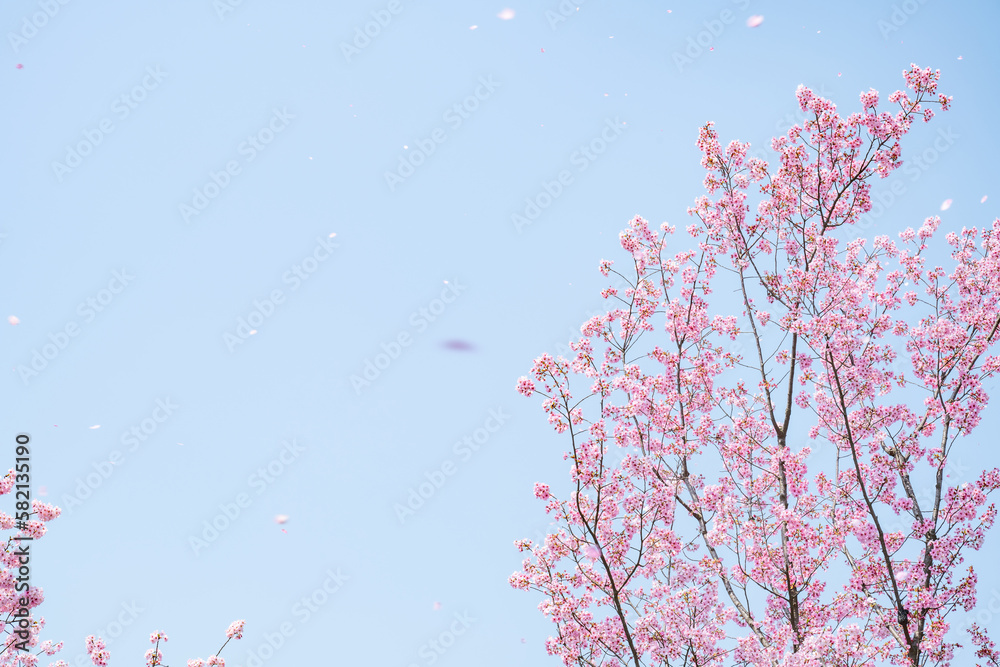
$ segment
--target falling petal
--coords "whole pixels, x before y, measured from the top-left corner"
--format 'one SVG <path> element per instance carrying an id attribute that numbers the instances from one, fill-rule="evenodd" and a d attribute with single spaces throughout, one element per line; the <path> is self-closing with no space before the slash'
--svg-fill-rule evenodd
<path id="1" fill-rule="evenodd" d="M 509 8 L 504 8 L 501 12 L 496 15 L 503 20 L 509 20 L 515 17 L 515 11 Z"/>
<path id="2" fill-rule="evenodd" d="M 956 59 L 961 60 L 964 58 L 962 56 L 957 56 L 959 57 Z"/>
<path id="3" fill-rule="evenodd" d="M 521 643 L 526 643 L 526 639 L 524 638 L 522 638 L 521 641 Z"/>
<path id="4" fill-rule="evenodd" d="M 440 602 L 434 602 L 433 605 L 433 609 L 436 610 L 440 610 L 442 606 Z"/>
<path id="5" fill-rule="evenodd" d="M 39 490 L 39 495 L 44 496 L 48 495 L 47 494 L 47 487 L 45 486 L 41 486 Z"/>
<path id="6" fill-rule="evenodd" d="M 183 446 L 184 443 L 177 442 L 179 443 L 176 443 L 180 446 Z"/>
<path id="7" fill-rule="evenodd" d="M 764 18 L 762 15 L 753 15 L 748 18 L 746 23 L 748 27 L 753 28 L 758 27 L 763 22 Z"/>
<path id="8" fill-rule="evenodd" d="M 336 233 L 330 233 L 329 236 L 329 238 L 332 238 L 336 236 Z"/>
<path id="9" fill-rule="evenodd" d="M 17 316 L 10 315 L 8 319 L 9 324 L 13 325 L 17 325 L 21 322 Z"/>
<path id="10" fill-rule="evenodd" d="M 99 429 L 100 427 L 100 425 L 93 425 L 88 428 L 92 430 L 96 429 Z"/>
<path id="11" fill-rule="evenodd" d="M 279 524 L 283 524 L 287 522 L 289 518 L 287 515 L 280 514 L 275 516 L 275 522 Z"/>
<path id="12" fill-rule="evenodd" d="M 947 199 L 941 204 L 940 209 L 941 211 L 945 211 L 949 209 L 951 205 L 953 200 L 951 199 Z"/>
<path id="13" fill-rule="evenodd" d="M 23 69 L 23 64 L 19 63 L 16 66 L 17 69 Z"/>
<path id="14" fill-rule="evenodd" d="M 469 342 L 457 339 L 447 341 L 443 344 L 445 348 L 458 351 L 469 351 L 474 349 L 474 346 Z"/>
<path id="15" fill-rule="evenodd" d="M 282 528 L 281 531 L 286 534 L 287 534 L 287 530 L 286 530 Z"/>
<path id="16" fill-rule="evenodd" d="M 255 335 L 257 332 L 256 328 L 249 331 L 250 335 Z"/>
<path id="17" fill-rule="evenodd" d="M 473 30 L 477 29 L 478 26 L 477 25 L 473 25 L 468 29 Z"/>
<path id="18" fill-rule="evenodd" d="M 987 195 L 984 195 L 981 199 L 981 203 L 985 203 L 987 199 Z"/>

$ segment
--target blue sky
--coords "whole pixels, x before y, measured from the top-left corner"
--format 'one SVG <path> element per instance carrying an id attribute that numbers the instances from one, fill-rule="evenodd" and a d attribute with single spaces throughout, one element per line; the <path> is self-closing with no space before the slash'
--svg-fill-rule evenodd
<path id="1" fill-rule="evenodd" d="M 903 155 L 924 161 L 893 176 L 899 194 L 866 232 L 891 234 L 940 213 L 945 231 L 993 221 L 999 200 L 991 156 L 998 154 L 995 29 L 1000 8 L 990 2 L 608 2 L 371 2 L 180 0 L 173 2 L 11 0 L 0 11 L 8 51 L 0 75 L 7 151 L 0 259 L 3 314 L 21 320 L 0 330 L 8 377 L 0 386 L 11 460 L 17 431 L 33 437 L 32 485 L 64 510 L 34 551 L 32 581 L 45 589 L 46 637 L 67 642 L 61 657 L 73 664 L 90 632 L 106 636 L 114 665 L 142 659 L 151 631 L 165 630 L 168 665 L 214 653 L 233 619 L 246 618 L 246 634 L 222 653 L 230 665 L 254 665 L 248 652 L 282 639 L 261 665 L 369 662 L 387 665 L 554 665 L 542 643 L 555 629 L 535 608 L 542 597 L 511 590 L 506 578 L 521 565 L 514 539 L 540 539 L 550 524 L 531 486 L 547 480 L 557 493 L 569 484 L 562 440 L 551 431 L 538 402 L 515 394 L 515 381 L 541 352 L 556 352 L 602 304 L 598 260 L 621 258 L 616 236 L 633 215 L 684 226 L 704 175 L 695 143 L 699 126 L 713 119 L 724 143 L 737 138 L 760 148 L 801 118 L 793 93 L 800 83 L 854 111 L 861 90 L 894 91 L 911 62 L 942 69 L 941 91 L 954 96 L 954 108 L 906 136 Z M 398 513 L 411 491 L 440 482 L 412 515 Z M 969 449 L 962 475 L 998 457 Z M 983 571 L 980 597 L 989 605 L 1000 577 Z"/>

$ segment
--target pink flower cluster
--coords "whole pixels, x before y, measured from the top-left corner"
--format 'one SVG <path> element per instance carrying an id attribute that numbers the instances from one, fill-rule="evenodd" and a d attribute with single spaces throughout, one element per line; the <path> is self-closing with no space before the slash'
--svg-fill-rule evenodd
<path id="1" fill-rule="evenodd" d="M 30 516 L 36 517 L 25 522 L 19 535 L 12 535 L 0 557 L 0 612 L 9 620 L 24 598 L 30 611 L 39 606 L 45 599 L 41 588 L 31 586 L 25 591 L 16 591 L 17 581 L 14 574 L 21 564 L 17 549 L 21 544 L 20 537 L 29 536 L 37 540 L 46 534 L 46 523 L 60 516 L 61 511 L 59 507 L 32 499 Z M 40 641 L 38 635 L 45 626 L 45 619 L 29 613 L 29 639 L 24 643 L 13 633 L 15 625 L 7 622 L 0 630 L 9 633 L 4 639 L 4 647 L 0 651 L 0 667 L 36 667 L 39 655 L 54 655 L 64 647 L 62 642 L 54 643 L 50 640 Z M 86 650 L 93 664 L 99 667 L 107 667 L 110 656 L 103 639 L 90 634 L 85 641 Z M 242 638 L 245 621 L 237 620 L 228 627 L 226 641 L 215 655 L 210 657 L 207 664 L 213 667 L 224 667 L 224 661 L 217 656 L 230 640 Z M 168 640 L 167 635 L 159 631 L 150 634 L 150 642 L 156 645 L 145 653 L 145 664 L 150 667 L 162 665 L 163 655 L 158 649 L 159 642 Z M 12 491 L 16 479 L 14 470 L 10 469 L 0 480 L 0 496 Z M 0 511 L 0 528 L 9 530 L 16 528 L 15 519 Z M 65 660 L 50 662 L 48 667 L 69 667 Z M 19 649 L 24 645 L 35 650 L 31 653 Z M 201 666 L 201 660 L 188 662 L 190 667 L 196 662 Z"/>
<path id="2" fill-rule="evenodd" d="M 27 545 L 27 541 L 21 541 L 22 537 L 42 538 L 46 530 L 45 523 L 59 516 L 59 508 L 32 499 L 30 516 L 35 517 L 26 521 L 23 526 L 17 526 L 13 517 L 0 511 L 0 528 L 10 530 L 18 528 L 18 532 L 8 539 L 0 558 L 0 610 L 7 622 L 0 630 L 9 633 L 3 639 L 4 646 L 0 653 L 0 667 L 13 667 L 17 665 L 34 667 L 40 655 L 53 655 L 62 649 L 63 644 L 40 640 L 39 633 L 44 629 L 45 619 L 30 612 L 44 601 L 44 594 L 41 588 L 29 585 L 26 590 L 18 590 L 19 583 L 15 575 L 22 564 L 18 549 Z M 14 634 L 17 622 L 12 622 L 14 612 L 23 604 L 29 609 L 29 637 L 21 644 L 21 638 Z M 11 468 L 0 479 L 0 495 L 10 493 L 16 480 L 15 471 Z M 107 655 L 102 644 L 93 647 L 93 652 L 99 659 Z M 50 663 L 50 667 L 66 667 L 66 663 L 62 660 Z M 26 647 L 35 652 L 20 650 Z"/>
<path id="3" fill-rule="evenodd" d="M 86 639 L 86 649 L 93 663 L 100 667 L 105 667 L 110 657 L 109 653 L 106 649 L 104 640 L 93 635 L 89 635 Z"/>
<path id="4" fill-rule="evenodd" d="M 242 638 L 243 628 L 244 630 L 245 620 L 237 620 L 232 623 L 228 628 L 226 633 L 228 638 L 234 638 L 238 639 Z"/>
<path id="5" fill-rule="evenodd" d="M 571 489 L 563 500 L 541 481 L 533 491 L 561 526 L 540 544 L 518 539 L 517 549 L 531 553 L 508 583 L 546 596 L 539 607 L 560 629 L 546 647 L 566 664 L 694 664 L 709 667 L 737 664 L 755 667 L 884 664 L 948 667 L 961 644 L 948 635 L 950 611 L 975 609 L 977 577 L 961 567 L 966 551 L 980 549 L 997 516 L 989 497 L 1000 488 L 1000 469 L 985 470 L 976 478 L 949 482 L 943 472 L 981 420 L 989 399 L 983 385 L 1000 371 L 1000 220 L 946 235 L 950 267 L 929 266 L 924 253 L 941 223 L 936 217 L 899 234 L 899 244 L 887 236 L 843 242 L 837 234 L 871 209 L 870 180 L 887 176 L 901 165 L 900 141 L 916 118 L 931 119 L 930 104 L 947 111 L 952 98 L 936 93 L 940 73 L 913 66 L 903 74 L 909 91 L 887 96 L 898 112 L 880 112 L 878 91 L 861 92 L 861 110 L 842 118 L 833 103 L 800 86 L 795 96 L 809 119 L 772 141 L 776 165 L 747 156 L 748 144 L 732 141 L 723 150 L 712 122 L 701 128 L 697 139 L 707 192 L 688 210 L 695 249 L 665 253 L 674 228 L 664 223 L 657 232 L 639 216 L 618 236 L 636 277 L 617 299 L 621 306 L 584 323 L 571 360 L 542 354 L 516 387 L 525 396 L 539 395 L 553 429 L 570 437 Z M 978 656 L 996 666 L 1000 657 L 983 629 L 970 632 Z M 761 198 L 752 208 L 747 190 L 757 182 Z M 600 272 L 607 277 L 613 263 L 601 259 Z"/>

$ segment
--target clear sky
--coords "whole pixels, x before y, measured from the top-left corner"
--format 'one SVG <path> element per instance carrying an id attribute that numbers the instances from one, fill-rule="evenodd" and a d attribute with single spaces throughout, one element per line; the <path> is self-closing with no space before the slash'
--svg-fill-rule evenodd
<path id="1" fill-rule="evenodd" d="M 9 0 L 0 10 L 7 51 L 0 70 L 5 147 L 0 279 L 4 323 L 0 335 L 7 376 L 0 389 L 7 457 L 13 465 L 15 432 L 32 435 L 32 488 L 64 510 L 35 548 L 31 577 L 45 592 L 46 637 L 67 642 L 61 657 L 74 663 L 88 633 L 104 634 L 115 666 L 140 662 L 152 630 L 166 631 L 165 659 L 175 667 L 218 650 L 230 621 L 246 618 L 246 634 L 222 653 L 230 666 L 255 665 L 248 652 L 265 646 L 260 664 L 555 665 L 542 643 L 556 628 L 535 609 L 542 596 L 512 590 L 506 578 L 521 566 L 514 539 L 538 539 L 550 527 L 533 482 L 568 488 L 565 444 L 548 426 L 539 401 L 521 398 L 513 388 L 538 354 L 557 351 L 603 303 L 599 259 L 622 259 L 616 236 L 632 216 L 686 226 L 685 209 L 704 191 L 695 142 L 699 126 L 713 119 L 723 144 L 738 138 L 760 148 L 801 118 L 793 93 L 803 83 L 851 112 L 862 90 L 895 91 L 910 62 L 942 69 L 941 91 L 954 97 L 954 108 L 906 136 L 903 157 L 925 161 L 893 175 L 903 192 L 866 233 L 890 234 L 940 213 L 945 231 L 992 222 L 1000 202 L 992 156 L 997 154 L 997 3 L 934 0 L 822 2 L 611 0 L 502 2 L 186 0 Z M 981 451 L 966 450 L 961 476 L 997 459 L 983 430 Z M 982 599 L 1000 610 L 996 569 L 981 574 Z M 424 482 L 425 499 L 411 514 L 399 512 Z"/>

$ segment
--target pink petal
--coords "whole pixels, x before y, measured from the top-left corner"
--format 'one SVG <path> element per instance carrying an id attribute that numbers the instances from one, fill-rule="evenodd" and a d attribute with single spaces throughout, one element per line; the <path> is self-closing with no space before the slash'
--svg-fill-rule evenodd
<path id="1" fill-rule="evenodd" d="M 746 23 L 748 27 L 753 28 L 758 27 L 763 22 L 764 18 L 762 15 L 753 15 L 748 18 Z"/>

